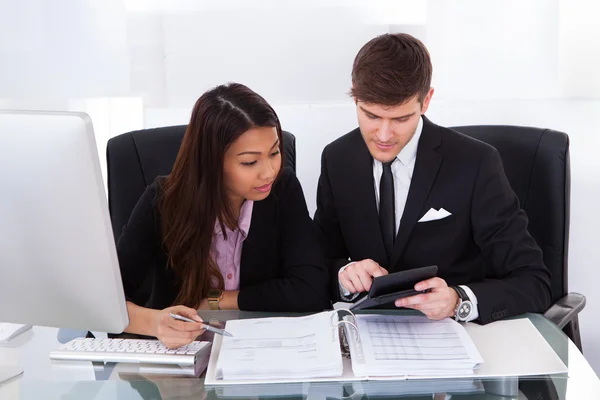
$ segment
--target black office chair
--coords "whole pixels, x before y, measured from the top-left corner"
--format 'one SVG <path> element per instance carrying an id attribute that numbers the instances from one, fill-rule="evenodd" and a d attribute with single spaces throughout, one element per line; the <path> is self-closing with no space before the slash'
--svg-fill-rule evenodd
<path id="1" fill-rule="evenodd" d="M 583 295 L 576 293 L 568 293 L 568 251 L 570 212 L 570 180 L 569 139 L 567 134 L 547 129 L 513 126 L 484 126 L 458 126 L 453 129 L 490 144 L 498 150 L 502 159 L 507 177 L 529 219 L 529 231 L 543 251 L 544 262 L 551 272 L 552 300 L 553 305 L 544 315 L 564 331 L 578 347 L 582 351 L 578 319 L 579 312 L 584 308 L 586 300 Z"/>
<path id="2" fill-rule="evenodd" d="M 107 144 L 107 175 L 109 208 L 115 242 L 117 241 L 135 206 L 147 186 L 152 183 L 157 176 L 169 174 L 171 170 L 180 147 L 187 125 L 180 125 L 135 131 L 122 134 L 110 139 Z M 283 131 L 284 165 L 296 170 L 296 159 L 295 136 L 289 132 Z M 151 287 L 153 276 L 149 274 L 141 288 L 143 298 L 147 298 Z"/>

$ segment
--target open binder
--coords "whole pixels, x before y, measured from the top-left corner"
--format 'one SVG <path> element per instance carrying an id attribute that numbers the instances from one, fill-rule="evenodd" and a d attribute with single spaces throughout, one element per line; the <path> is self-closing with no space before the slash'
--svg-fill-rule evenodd
<path id="1" fill-rule="evenodd" d="M 251 319 L 227 321 L 226 329 L 236 336 L 238 349 L 220 335 L 215 335 L 204 384 L 216 388 L 231 385 L 245 385 L 302 382 L 359 382 L 388 380 L 452 378 L 455 382 L 462 378 L 475 380 L 485 378 L 565 374 L 569 371 L 560 358 L 528 318 L 498 321 L 485 325 L 470 323 L 460 324 L 451 320 L 446 320 L 464 329 L 485 362 L 474 371 L 469 371 L 465 374 L 457 373 L 428 373 L 392 375 L 390 370 L 383 371 L 389 375 L 360 375 L 355 356 L 350 345 L 344 346 L 344 340 L 354 340 L 350 329 L 355 329 L 349 322 L 357 326 L 363 347 L 368 334 L 361 331 L 361 320 L 372 316 L 389 318 L 393 321 L 399 321 L 407 315 L 389 315 L 369 314 L 359 315 L 353 318 L 346 309 L 315 314 L 305 317 Z M 296 356 L 281 357 L 274 345 L 287 343 L 299 349 L 298 337 L 305 339 L 311 335 L 322 340 L 315 340 L 313 348 L 299 353 L 305 360 L 298 360 Z M 239 379 L 232 379 L 224 374 L 223 367 L 232 364 L 240 369 L 253 372 L 250 376 Z M 284 377 L 269 374 L 274 369 L 292 369 L 293 365 L 304 374 L 305 378 L 293 377 Z M 331 361 L 329 366 L 315 361 L 316 354 L 320 354 L 322 359 Z"/>
<path id="2" fill-rule="evenodd" d="M 421 315 L 387 315 L 371 314 L 354 316 L 349 310 L 335 310 L 302 317 L 282 317 L 228 321 L 226 328 L 234 337 L 215 337 L 204 385 L 218 385 L 250 383 L 300 382 L 378 380 L 435 377 L 470 377 L 484 361 L 463 326 L 453 320 L 432 321 Z"/>

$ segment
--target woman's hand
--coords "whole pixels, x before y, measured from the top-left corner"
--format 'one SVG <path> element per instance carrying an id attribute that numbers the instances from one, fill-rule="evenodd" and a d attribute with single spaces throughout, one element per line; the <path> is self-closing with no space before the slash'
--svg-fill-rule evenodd
<path id="1" fill-rule="evenodd" d="M 155 316 L 154 325 L 154 335 L 166 346 L 171 349 L 180 347 L 190 343 L 205 331 L 202 325 L 202 320 L 198 315 L 196 310 L 191 308 L 180 305 L 167 308 L 157 312 Z M 189 318 L 198 322 L 187 322 L 174 319 L 169 315 L 170 313 L 177 314 L 181 316 Z"/>

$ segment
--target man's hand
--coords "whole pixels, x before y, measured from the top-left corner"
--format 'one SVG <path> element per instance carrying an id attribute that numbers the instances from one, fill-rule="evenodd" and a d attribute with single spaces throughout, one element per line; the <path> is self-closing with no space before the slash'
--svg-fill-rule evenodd
<path id="1" fill-rule="evenodd" d="M 383 268 L 376 262 L 370 259 L 366 259 L 361 261 L 355 262 L 347 266 L 345 270 L 339 275 L 339 281 L 342 286 L 352 293 L 358 293 L 370 290 L 373 278 L 389 274 L 387 270 Z"/>
<path id="2" fill-rule="evenodd" d="M 430 279 L 420 282 L 415 285 L 415 290 L 420 291 L 431 289 L 430 293 L 420 294 L 396 300 L 394 304 L 398 307 L 405 307 L 418 310 L 425 314 L 429 319 L 436 320 L 440 320 L 444 318 L 454 316 L 457 303 L 459 298 L 455 290 L 447 286 L 446 281 L 438 277 L 435 277 Z"/>

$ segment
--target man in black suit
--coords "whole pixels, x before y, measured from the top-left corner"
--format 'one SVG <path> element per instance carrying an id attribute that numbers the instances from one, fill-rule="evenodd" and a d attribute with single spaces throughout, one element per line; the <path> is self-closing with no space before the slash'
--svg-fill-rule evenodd
<path id="1" fill-rule="evenodd" d="M 484 323 L 525 312 L 544 312 L 551 303 L 550 273 L 543 263 L 541 250 L 527 231 L 528 220 L 508 182 L 497 150 L 489 145 L 433 123 L 425 117 L 434 90 L 430 87 L 432 67 L 428 51 L 420 41 L 407 34 L 385 34 L 370 41 L 357 53 L 352 70 L 352 95 L 356 103 L 359 127 L 331 143 L 323 151 L 315 217 L 334 284 L 332 300 L 353 300 L 361 292 L 369 290 L 373 278 L 393 272 L 429 265 L 438 265 L 438 277 L 417 283 L 415 290 L 431 289 L 429 293 L 396 300 L 395 305 L 419 310 L 432 319 L 455 317 L 459 320 Z"/>

